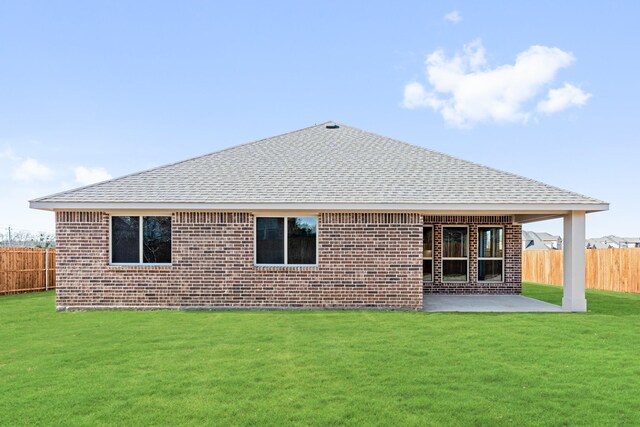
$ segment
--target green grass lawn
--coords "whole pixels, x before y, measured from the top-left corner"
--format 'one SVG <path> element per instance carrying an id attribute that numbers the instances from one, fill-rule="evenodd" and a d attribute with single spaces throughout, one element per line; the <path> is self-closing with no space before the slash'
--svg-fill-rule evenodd
<path id="1" fill-rule="evenodd" d="M 55 312 L 53 292 L 0 297 L 0 425 L 271 425 L 295 424 L 302 425 L 551 425 L 640 425 L 640 295 L 588 291 L 589 314 L 464 314 L 364 311 L 257 311 L 189 312 L 169 311 Z M 561 298 L 561 288 L 527 283 L 524 294 L 558 304 Z"/>

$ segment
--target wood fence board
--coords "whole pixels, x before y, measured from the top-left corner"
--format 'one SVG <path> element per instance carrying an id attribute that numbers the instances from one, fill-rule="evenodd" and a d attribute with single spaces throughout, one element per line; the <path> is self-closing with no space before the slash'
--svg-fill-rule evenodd
<path id="1" fill-rule="evenodd" d="M 49 276 L 49 289 L 55 289 L 55 249 L 46 249 L 49 254 L 48 271 L 45 265 L 45 249 L 41 248 L 0 248 L 0 294 L 45 290 L 47 271 Z"/>
<path id="2" fill-rule="evenodd" d="M 586 288 L 635 293 L 640 293 L 640 249 L 634 248 L 626 249 L 590 249 L 585 251 L 586 270 Z M 0 294 L 32 291 L 45 289 L 45 249 L 37 248 L 0 248 Z M 562 285 L 563 279 L 563 252 L 558 250 L 543 250 L 541 251 L 523 251 L 522 262 L 522 281 Z M 49 253 L 49 289 L 55 289 L 55 249 L 48 249 Z"/>
<path id="3" fill-rule="evenodd" d="M 585 250 L 585 279 L 587 288 L 623 292 L 640 293 L 640 248 L 623 248 L 621 249 L 593 249 Z M 559 285 L 563 284 L 563 252 L 559 250 L 537 250 L 535 251 L 523 251 L 522 264 L 522 281 Z"/>

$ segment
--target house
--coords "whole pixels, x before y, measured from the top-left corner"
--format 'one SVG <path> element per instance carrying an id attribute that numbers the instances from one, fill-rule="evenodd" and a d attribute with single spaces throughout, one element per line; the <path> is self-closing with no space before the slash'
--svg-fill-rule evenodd
<path id="1" fill-rule="evenodd" d="M 610 249 L 614 247 L 613 245 L 605 241 L 602 241 L 598 239 L 587 239 L 586 242 L 586 249 Z"/>
<path id="2" fill-rule="evenodd" d="M 537 237 L 542 241 L 544 245 L 548 247 L 549 249 L 553 249 L 557 250 L 562 249 L 562 238 L 559 236 L 544 232 L 536 232 Z"/>
<path id="3" fill-rule="evenodd" d="M 57 309 L 152 308 L 374 308 L 420 310 L 424 294 L 520 294 L 521 288 L 522 224 L 553 218 L 564 218 L 564 310 L 586 311 L 584 287 L 584 242 L 585 214 L 609 209 L 605 202 L 355 128 L 330 122 L 30 201 L 31 208 L 55 211 L 57 242 Z"/>
<path id="4" fill-rule="evenodd" d="M 628 237 L 621 237 L 613 235 L 609 235 L 599 238 L 591 238 L 586 240 L 586 248 L 589 249 L 617 248 L 640 248 L 640 238 Z"/>
<path id="5" fill-rule="evenodd" d="M 619 239 L 619 243 L 618 243 L 620 248 L 640 248 L 640 238 L 636 237 L 621 237 L 623 238 L 618 238 Z M 611 237 L 616 238 L 618 237 L 616 236 L 609 236 Z"/>
<path id="6" fill-rule="evenodd" d="M 557 250 L 562 249 L 562 239 L 560 236 L 554 235 L 544 232 L 523 231 L 523 250 Z"/>

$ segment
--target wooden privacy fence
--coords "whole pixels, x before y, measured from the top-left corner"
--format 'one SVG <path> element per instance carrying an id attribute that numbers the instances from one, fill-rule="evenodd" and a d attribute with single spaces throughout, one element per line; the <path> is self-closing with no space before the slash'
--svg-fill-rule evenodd
<path id="1" fill-rule="evenodd" d="M 0 294 L 36 291 L 51 289 L 55 289 L 55 249 L 31 248 L 0 248 Z"/>
<path id="2" fill-rule="evenodd" d="M 14 293 L 55 289 L 55 249 L 29 248 L 0 248 L 0 294 Z M 628 248 L 630 249 L 591 249 L 585 251 L 586 271 L 586 288 L 614 291 L 640 293 L 640 249 Z M 547 250 L 533 251 L 523 251 L 522 262 L 522 281 L 560 285 L 563 281 L 563 252 L 558 250 Z"/>
<path id="3" fill-rule="evenodd" d="M 593 249 L 585 250 L 585 278 L 587 288 L 623 292 L 640 293 L 640 249 L 636 248 L 623 249 Z M 563 284 L 563 252 L 559 250 L 532 250 L 523 252 L 522 263 L 522 281 L 559 285 Z"/>

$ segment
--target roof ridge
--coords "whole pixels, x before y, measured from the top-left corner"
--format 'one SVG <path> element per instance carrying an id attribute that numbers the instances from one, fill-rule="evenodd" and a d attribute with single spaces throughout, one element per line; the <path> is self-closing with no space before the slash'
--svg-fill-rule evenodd
<path id="1" fill-rule="evenodd" d="M 43 200 L 92 187 L 110 183 L 126 178 L 162 169 L 183 163 L 199 159 L 224 152 L 273 139 L 325 125 L 329 123 L 338 123 L 333 121 L 327 121 L 322 123 L 309 126 L 277 135 L 256 140 L 250 141 L 211 152 L 186 159 L 181 160 L 161 165 L 135 172 L 123 175 L 106 180 L 66 190 L 31 200 L 28 202 L 35 202 Z"/>

